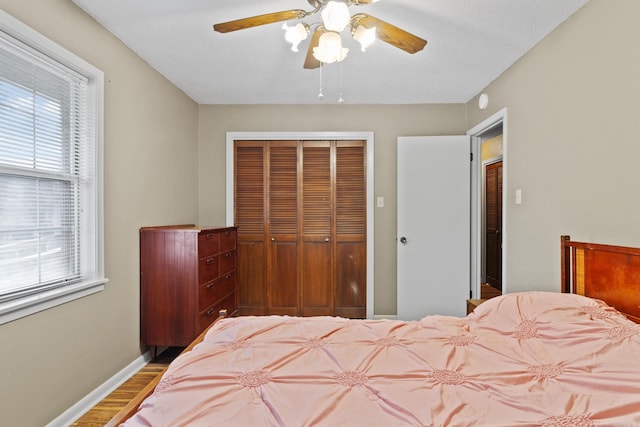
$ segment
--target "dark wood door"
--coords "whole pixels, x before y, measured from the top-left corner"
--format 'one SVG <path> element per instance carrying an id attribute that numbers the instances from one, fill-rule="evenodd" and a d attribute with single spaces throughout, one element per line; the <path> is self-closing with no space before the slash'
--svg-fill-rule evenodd
<path id="1" fill-rule="evenodd" d="M 267 314 L 267 268 L 246 268 L 254 264 L 267 266 L 266 215 L 266 162 L 268 158 L 264 141 L 237 141 L 235 145 L 234 165 L 235 197 L 235 223 L 240 225 L 238 229 L 237 254 L 237 265 L 246 267 L 237 269 L 239 315 L 249 314 L 262 315 Z"/>
<path id="2" fill-rule="evenodd" d="M 486 277 L 487 283 L 497 289 L 502 289 L 502 204 L 502 161 L 490 164 L 485 167 L 485 192 L 486 232 L 486 248 L 485 259 Z"/>
<path id="3" fill-rule="evenodd" d="M 335 276 L 334 315 L 350 318 L 366 318 L 366 177 L 366 153 L 364 141 L 338 141 L 336 145 L 335 201 Z"/>
<path id="4" fill-rule="evenodd" d="M 298 197 L 299 193 L 298 174 L 298 141 L 272 141 L 267 147 L 269 165 L 267 178 L 268 202 L 266 211 L 267 225 L 266 229 L 269 248 L 266 265 L 267 275 L 267 310 L 268 314 L 293 315 L 299 315 L 299 305 L 298 296 L 300 292 L 298 276 L 299 270 L 297 261 L 298 257 Z"/>
<path id="5" fill-rule="evenodd" d="M 241 314 L 338 315 L 346 317 L 366 317 L 366 158 L 364 141 L 235 141 L 235 221 L 238 226 L 238 252 L 239 308 Z"/>
<path id="6" fill-rule="evenodd" d="M 304 141 L 302 145 L 302 215 L 301 232 L 302 248 L 301 255 L 302 287 L 301 292 L 302 315 L 308 316 L 317 315 L 333 315 L 333 261 L 332 257 L 333 235 L 332 225 L 334 211 L 332 178 L 331 141 Z"/>

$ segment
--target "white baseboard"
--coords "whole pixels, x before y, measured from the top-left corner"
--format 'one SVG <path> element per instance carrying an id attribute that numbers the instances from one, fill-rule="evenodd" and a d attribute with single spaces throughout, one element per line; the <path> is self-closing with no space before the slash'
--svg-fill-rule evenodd
<path id="1" fill-rule="evenodd" d="M 137 372 L 151 360 L 150 352 L 146 352 L 102 384 L 59 416 L 46 425 L 46 427 L 67 427 L 116 389 L 123 383 Z"/>
<path id="2" fill-rule="evenodd" d="M 375 320 L 387 319 L 390 320 L 397 320 L 397 315 L 374 315 L 373 318 Z"/>

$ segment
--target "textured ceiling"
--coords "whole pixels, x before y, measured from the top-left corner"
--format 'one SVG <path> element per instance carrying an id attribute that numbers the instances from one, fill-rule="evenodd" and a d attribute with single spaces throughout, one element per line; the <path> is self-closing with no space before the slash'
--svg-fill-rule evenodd
<path id="1" fill-rule="evenodd" d="M 341 88 L 345 104 L 463 103 L 468 101 L 589 0 L 381 0 L 371 5 L 350 7 L 352 13 L 367 13 L 413 33 L 429 42 L 424 50 L 412 55 L 379 40 L 363 53 L 349 36 L 343 37 L 350 52 L 341 65 L 331 64 L 323 67 L 322 78 L 319 70 L 302 69 L 308 41 L 302 43 L 298 53 L 292 52 L 278 23 L 222 34 L 213 31 L 212 24 L 288 9 L 312 9 L 305 0 L 72 0 L 169 80 L 200 104 L 316 104 L 337 102 Z M 321 101 L 318 97 L 321 79 L 325 98 Z M 318 20 L 314 17 L 306 20 L 310 23 Z"/>

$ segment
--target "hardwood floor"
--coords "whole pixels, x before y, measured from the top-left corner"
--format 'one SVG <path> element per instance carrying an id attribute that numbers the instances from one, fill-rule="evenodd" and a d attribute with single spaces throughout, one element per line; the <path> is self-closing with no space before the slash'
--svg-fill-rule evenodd
<path id="1" fill-rule="evenodd" d="M 80 418 L 70 425 L 72 427 L 102 427 L 150 382 L 166 368 L 166 367 L 182 350 L 182 348 L 169 348 L 159 355 L 156 360 L 149 363 L 105 398 L 97 404 Z"/>

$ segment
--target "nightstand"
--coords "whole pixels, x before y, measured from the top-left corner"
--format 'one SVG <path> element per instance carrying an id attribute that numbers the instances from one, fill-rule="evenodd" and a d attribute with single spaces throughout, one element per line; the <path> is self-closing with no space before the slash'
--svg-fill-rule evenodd
<path id="1" fill-rule="evenodd" d="M 471 313 L 475 308 L 484 302 L 488 300 L 486 299 L 468 299 L 467 302 L 467 315 Z"/>

